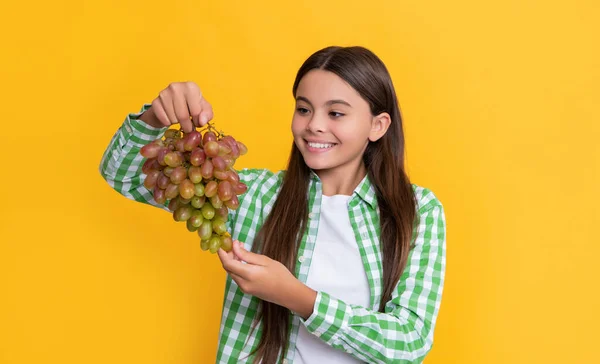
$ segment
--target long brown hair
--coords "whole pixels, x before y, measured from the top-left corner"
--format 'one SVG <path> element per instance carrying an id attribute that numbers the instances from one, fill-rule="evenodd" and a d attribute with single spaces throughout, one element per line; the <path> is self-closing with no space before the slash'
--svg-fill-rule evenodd
<path id="1" fill-rule="evenodd" d="M 375 142 L 369 142 L 362 159 L 368 171 L 368 177 L 375 188 L 380 215 L 380 241 L 383 260 L 383 292 L 378 311 L 384 312 L 386 302 L 390 300 L 394 289 L 406 264 L 415 223 L 417 204 L 412 187 L 404 167 L 404 135 L 400 110 L 391 78 L 383 62 L 369 50 L 362 47 L 327 47 L 311 55 L 299 69 L 293 87 L 294 98 L 301 78 L 312 69 L 331 71 L 344 80 L 368 102 L 373 116 L 386 111 L 391 117 L 391 124 L 384 136 Z M 252 249 L 284 264 L 291 272 L 295 272 L 295 266 L 299 245 L 307 226 L 308 208 L 308 192 L 311 170 L 306 164 L 298 148 L 293 144 L 288 166 L 283 178 L 282 187 L 270 213 L 256 237 Z M 285 357 L 288 348 L 291 325 L 291 312 L 285 307 L 261 300 L 253 330 L 262 319 L 262 332 L 258 345 L 253 351 L 255 363 L 271 364 Z"/>

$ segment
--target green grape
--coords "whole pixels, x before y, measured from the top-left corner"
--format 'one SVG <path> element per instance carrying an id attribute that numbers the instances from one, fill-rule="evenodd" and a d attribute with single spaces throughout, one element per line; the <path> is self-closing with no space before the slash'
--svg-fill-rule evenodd
<path id="1" fill-rule="evenodd" d="M 203 178 L 207 179 L 211 179 L 213 175 L 213 170 L 214 170 L 212 162 L 210 160 L 206 160 L 202 166 L 201 168 L 202 176 Z"/>
<path id="2" fill-rule="evenodd" d="M 183 154 L 179 152 L 172 151 L 167 154 L 166 155 L 164 159 L 166 164 L 167 165 L 171 167 L 176 167 L 182 164 L 183 162 Z"/>
<path id="3" fill-rule="evenodd" d="M 222 207 L 223 205 L 223 201 L 220 199 L 218 194 L 213 196 L 209 199 L 212 206 L 216 209 L 218 209 Z"/>
<path id="4" fill-rule="evenodd" d="M 209 181 L 205 186 L 204 192 L 205 196 L 209 198 L 217 194 L 218 185 L 216 181 Z"/>
<path id="5" fill-rule="evenodd" d="M 191 215 L 188 221 L 195 229 L 199 228 L 204 221 L 203 216 L 202 218 L 201 211 L 199 210 L 194 210 Z"/>
<path id="6" fill-rule="evenodd" d="M 170 129 L 166 130 L 164 135 L 166 139 L 167 138 L 178 138 L 180 137 L 180 133 L 178 130 L 174 129 Z"/>
<path id="7" fill-rule="evenodd" d="M 177 208 L 174 213 L 174 219 L 177 221 L 184 221 L 188 220 L 191 216 L 193 209 L 190 205 L 184 205 Z"/>
<path id="8" fill-rule="evenodd" d="M 188 199 L 184 198 L 180 195 L 178 198 L 179 202 L 181 205 L 190 204 L 191 200 L 192 199 Z"/>
<path id="9" fill-rule="evenodd" d="M 186 221 L 186 225 L 187 229 L 189 232 L 193 232 L 197 230 L 198 228 L 198 227 L 193 225 L 192 220 L 191 218 Z"/>
<path id="10" fill-rule="evenodd" d="M 218 185 L 218 196 L 221 201 L 227 201 L 231 199 L 234 193 L 233 191 L 232 184 L 228 181 L 221 181 Z"/>
<path id="11" fill-rule="evenodd" d="M 203 177 L 202 176 L 201 167 L 195 166 L 190 166 L 187 172 L 190 180 L 195 184 L 201 182 Z"/>
<path id="12" fill-rule="evenodd" d="M 203 240 L 207 240 L 211 238 L 212 234 L 212 224 L 210 220 L 204 220 L 200 226 L 198 230 L 198 234 L 201 239 Z"/>
<path id="13" fill-rule="evenodd" d="M 198 183 L 196 184 L 195 185 L 195 195 L 198 196 L 204 196 L 205 187 L 203 183 Z"/>
<path id="14" fill-rule="evenodd" d="M 205 196 L 193 196 L 191 200 L 191 205 L 195 208 L 200 209 L 204 204 L 206 199 Z"/>
<path id="15" fill-rule="evenodd" d="M 217 234 L 222 235 L 226 233 L 226 225 L 225 221 L 219 218 L 216 218 L 212 220 L 212 224 L 213 232 Z"/>
<path id="16" fill-rule="evenodd" d="M 209 248 L 210 252 L 214 254 L 215 253 L 218 251 L 221 246 L 221 240 L 219 236 L 217 235 L 212 235 L 211 239 L 210 237 Z"/>
<path id="17" fill-rule="evenodd" d="M 166 166 L 168 167 L 164 167 L 162 171 L 163 171 L 163 172 L 167 177 L 171 177 L 172 171 L 173 173 L 174 168 L 170 167 Z"/>
<path id="18" fill-rule="evenodd" d="M 190 159 L 189 158 L 190 162 L 193 166 L 199 166 L 203 164 L 205 162 L 206 158 L 205 152 L 200 148 L 196 148 L 191 152 Z"/>
<path id="19" fill-rule="evenodd" d="M 195 187 L 193 183 L 188 179 L 184 179 L 179 185 L 179 192 L 181 196 L 185 199 L 190 199 L 194 196 L 195 192 Z"/>
<path id="20" fill-rule="evenodd" d="M 211 220 L 214 216 L 215 214 L 215 210 L 213 206 L 211 204 L 205 203 L 202 207 L 201 209 L 203 217 L 207 220 Z"/>
<path id="21" fill-rule="evenodd" d="M 162 166 L 166 166 L 167 165 L 165 161 L 166 155 L 171 152 L 169 148 L 164 147 L 160 149 L 156 158 L 157 158 L 157 162 Z"/>
<path id="22" fill-rule="evenodd" d="M 179 184 L 184 180 L 186 179 L 187 175 L 187 171 L 185 167 L 181 166 L 176 166 L 171 173 L 170 177 L 170 181 L 174 184 Z M 169 168 L 171 167 L 166 167 Z"/>
<path id="23" fill-rule="evenodd" d="M 225 235 L 220 237 L 221 241 L 221 248 L 227 252 L 231 251 L 232 250 L 233 240 L 230 236 L 227 236 Z"/>
<path id="24" fill-rule="evenodd" d="M 207 251 L 209 249 L 210 241 L 208 240 L 201 240 L 201 248 L 203 251 Z"/>
<path id="25" fill-rule="evenodd" d="M 165 190 L 165 195 L 167 199 L 173 199 L 178 196 L 179 192 L 179 186 L 175 184 L 171 183 L 169 183 L 169 184 Z"/>
<path id="26" fill-rule="evenodd" d="M 204 151 L 207 157 L 215 157 L 219 155 L 219 144 L 215 141 L 211 141 L 209 142 L 204 144 Z"/>

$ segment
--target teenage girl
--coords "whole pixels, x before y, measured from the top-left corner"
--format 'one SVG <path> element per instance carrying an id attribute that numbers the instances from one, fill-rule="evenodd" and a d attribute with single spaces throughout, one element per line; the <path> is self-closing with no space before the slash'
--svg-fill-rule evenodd
<path id="1" fill-rule="evenodd" d="M 361 47 L 329 47 L 312 54 L 299 69 L 293 87 L 295 106 L 291 127 L 294 140 L 287 170 L 275 173 L 262 169 L 244 169 L 237 172 L 249 189 L 240 197 L 240 208 L 229 213 L 228 228 L 235 240 L 232 252 L 217 252 L 227 275 L 217 357 L 218 363 L 393 363 L 420 363 L 431 349 L 444 281 L 446 226 L 443 206 L 431 191 L 410 182 L 404 167 L 404 136 L 401 114 L 391 77 L 382 61 L 370 51 Z M 128 115 L 105 151 L 100 168 L 101 174 L 112 187 L 127 198 L 168 210 L 166 205 L 157 204 L 143 184 L 141 146 L 159 137 L 174 123 L 187 132 L 204 125 L 213 118 L 212 108 L 195 83 L 171 83 L 138 113 Z"/>

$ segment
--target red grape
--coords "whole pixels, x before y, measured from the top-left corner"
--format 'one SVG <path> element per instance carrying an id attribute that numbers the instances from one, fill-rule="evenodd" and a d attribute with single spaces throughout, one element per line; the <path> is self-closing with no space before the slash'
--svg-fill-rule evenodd
<path id="1" fill-rule="evenodd" d="M 209 198 L 212 197 L 217 194 L 218 185 L 217 182 L 213 181 L 209 181 L 205 186 L 205 190 L 204 191 L 205 196 Z"/>
<path id="2" fill-rule="evenodd" d="M 157 186 L 155 186 L 153 194 L 154 200 L 157 203 L 162 205 L 162 204 L 166 203 L 165 191 Z"/>
<path id="3" fill-rule="evenodd" d="M 236 195 L 240 195 L 246 192 L 247 190 L 247 185 L 242 182 L 238 182 L 237 184 L 233 184 L 233 190 Z"/>
<path id="4" fill-rule="evenodd" d="M 157 182 L 157 186 L 162 189 L 166 189 L 170 182 L 170 181 L 169 177 L 168 177 L 161 172 L 160 176 L 158 178 Z"/>
<path id="5" fill-rule="evenodd" d="M 227 169 L 227 165 L 224 159 L 220 156 L 216 156 L 211 159 L 214 169 L 214 171 L 224 171 Z"/>
<path id="6" fill-rule="evenodd" d="M 206 144 L 210 141 L 216 141 L 217 139 L 216 135 L 214 132 L 208 131 L 210 132 L 206 132 L 203 137 L 203 145 L 206 146 Z"/>
<path id="7" fill-rule="evenodd" d="M 214 169 L 212 164 L 210 160 L 208 160 L 201 166 L 202 177 L 206 179 L 209 179 L 213 177 L 213 171 Z"/>
<path id="8" fill-rule="evenodd" d="M 203 164 L 206 159 L 205 151 L 204 153 L 203 149 L 197 148 L 196 148 L 191 152 L 190 160 L 190 164 L 194 166 L 199 166 Z"/>
<path id="9" fill-rule="evenodd" d="M 153 158 L 157 157 L 158 153 L 162 149 L 162 145 L 158 144 L 159 143 L 152 142 L 142 147 L 140 150 L 141 155 L 146 158 Z"/>
<path id="10" fill-rule="evenodd" d="M 239 201 L 236 195 L 233 195 L 231 199 L 227 201 L 225 201 L 225 205 L 230 209 L 232 210 L 236 210 L 239 206 Z"/>
<path id="11" fill-rule="evenodd" d="M 210 142 L 204 144 L 204 151 L 207 157 L 214 157 L 218 155 L 219 153 L 219 145 L 218 143 L 214 141 L 210 141 Z"/>
<path id="12" fill-rule="evenodd" d="M 187 133 L 183 139 L 184 145 L 184 149 L 187 151 L 191 151 L 196 147 L 198 146 L 202 138 L 202 134 L 195 130 L 194 130 L 189 133 Z"/>
<path id="13" fill-rule="evenodd" d="M 174 168 L 170 176 L 170 181 L 175 184 L 180 184 L 187 176 L 187 172 L 186 168 L 182 166 L 177 166 L 179 167 Z"/>
<path id="14" fill-rule="evenodd" d="M 223 201 L 227 201 L 231 199 L 234 193 L 233 190 L 231 183 L 228 181 L 223 181 L 218 184 L 218 197 Z"/>
<path id="15" fill-rule="evenodd" d="M 177 184 L 169 183 L 169 184 L 165 190 L 165 195 L 167 199 L 173 199 L 178 196 L 179 192 L 179 187 Z"/>
<path id="16" fill-rule="evenodd" d="M 144 181 L 144 185 L 147 189 L 151 190 L 152 189 L 156 186 L 157 181 L 162 172 L 157 170 L 151 170 L 147 175 Z"/>

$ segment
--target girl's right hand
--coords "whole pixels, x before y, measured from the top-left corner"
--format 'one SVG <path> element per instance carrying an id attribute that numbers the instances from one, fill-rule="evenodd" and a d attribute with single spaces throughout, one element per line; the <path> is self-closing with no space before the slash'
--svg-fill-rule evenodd
<path id="1" fill-rule="evenodd" d="M 204 98 L 200 89 L 194 82 L 174 82 L 160 92 L 158 96 L 153 100 L 150 108 L 138 118 L 151 126 L 159 128 L 164 127 L 179 123 L 185 132 L 191 132 L 195 126 L 200 127 L 206 125 L 213 117 L 212 105 Z"/>

